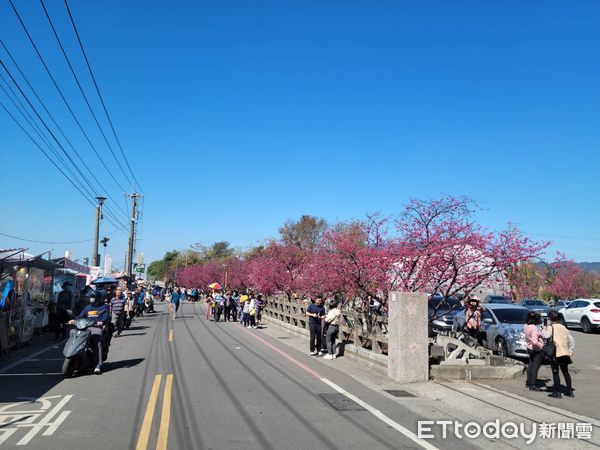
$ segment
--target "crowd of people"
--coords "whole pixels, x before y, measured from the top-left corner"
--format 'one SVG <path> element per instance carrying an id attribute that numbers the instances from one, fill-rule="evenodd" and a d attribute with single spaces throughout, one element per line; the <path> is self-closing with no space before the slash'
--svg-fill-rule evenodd
<path id="1" fill-rule="evenodd" d="M 262 322 L 263 311 L 265 303 L 262 295 L 251 292 L 244 293 L 228 290 L 213 290 L 208 292 L 198 289 L 188 289 L 180 287 L 171 286 L 165 289 L 161 298 L 168 303 L 174 319 L 176 318 L 180 306 L 180 302 L 187 300 L 194 302 L 202 301 L 205 305 L 205 314 L 206 320 L 217 322 L 237 322 L 249 328 L 257 328 Z"/>
<path id="2" fill-rule="evenodd" d="M 205 320 L 216 322 L 229 322 L 238 323 L 244 327 L 256 329 L 263 323 L 263 314 L 265 303 L 263 295 L 249 291 L 244 293 L 228 290 L 214 290 L 206 292 L 202 289 L 168 286 L 161 294 L 161 299 L 167 302 L 175 320 L 181 302 L 187 299 L 192 302 L 202 302 L 205 307 Z M 323 355 L 324 359 L 333 359 L 337 357 L 336 346 L 336 341 L 338 337 L 341 315 L 340 304 L 336 299 L 330 301 L 326 310 L 323 297 L 318 296 L 310 301 L 306 313 L 309 322 L 310 338 L 310 356 L 317 356 Z"/>
<path id="3" fill-rule="evenodd" d="M 125 290 L 115 285 L 107 285 L 90 291 L 87 295 L 89 303 L 78 315 L 61 314 L 62 321 L 58 323 L 57 328 L 63 331 L 66 337 L 67 324 L 73 324 L 76 320 L 85 318 L 93 320 L 95 326 L 91 328 L 92 334 L 92 348 L 94 355 L 94 374 L 102 374 L 103 355 L 107 353 L 113 337 L 120 337 L 124 329 L 129 329 L 135 318 L 143 316 L 145 312 L 154 312 L 154 297 L 152 289 L 140 286 L 132 290 Z M 61 299 L 59 294 L 59 305 Z"/>

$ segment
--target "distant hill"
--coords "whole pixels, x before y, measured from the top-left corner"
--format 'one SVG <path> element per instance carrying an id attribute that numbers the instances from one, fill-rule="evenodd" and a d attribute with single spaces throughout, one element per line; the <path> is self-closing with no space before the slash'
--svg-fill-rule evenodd
<path id="1" fill-rule="evenodd" d="M 580 263 L 576 263 L 582 270 L 586 272 L 600 274 L 600 262 L 578 262 Z M 547 265 L 544 263 L 539 262 L 535 264 L 539 267 L 544 267 Z"/>
<path id="2" fill-rule="evenodd" d="M 587 272 L 596 273 L 600 273 L 600 262 L 581 262 L 576 264 L 583 270 Z"/>

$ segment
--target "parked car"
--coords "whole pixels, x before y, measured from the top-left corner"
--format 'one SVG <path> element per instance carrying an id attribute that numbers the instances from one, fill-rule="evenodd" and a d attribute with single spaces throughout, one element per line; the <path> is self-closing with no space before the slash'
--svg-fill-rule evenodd
<path id="1" fill-rule="evenodd" d="M 446 299 L 442 296 L 431 296 L 428 301 L 429 335 L 432 336 L 441 331 L 448 331 L 452 329 L 454 315 L 464 309 L 459 299 L 455 297 L 450 297 Z"/>
<path id="2" fill-rule="evenodd" d="M 525 299 L 521 301 L 520 305 L 539 313 L 542 317 L 546 317 L 548 313 L 551 309 L 544 301 L 537 299 Z"/>
<path id="3" fill-rule="evenodd" d="M 566 307 L 559 310 L 560 317 L 563 324 L 568 327 L 580 328 L 585 333 L 589 333 L 600 328 L 600 299 L 578 299 L 573 301 Z"/>
<path id="4" fill-rule="evenodd" d="M 520 305 L 488 303 L 484 305 L 482 316 L 482 328 L 485 332 L 484 346 L 496 352 L 502 356 L 509 356 L 519 358 L 528 358 L 526 343 L 524 333 L 524 326 L 527 315 L 530 310 Z M 464 310 L 454 315 L 454 321 L 453 328 L 455 331 L 462 328 L 465 322 Z"/>
<path id="5" fill-rule="evenodd" d="M 508 297 L 501 295 L 489 295 L 484 298 L 484 303 L 495 304 L 512 304 L 513 302 Z"/>
<path id="6" fill-rule="evenodd" d="M 549 308 L 552 310 L 554 310 L 559 311 L 560 309 L 568 307 L 572 301 L 566 300 L 558 300 Z"/>

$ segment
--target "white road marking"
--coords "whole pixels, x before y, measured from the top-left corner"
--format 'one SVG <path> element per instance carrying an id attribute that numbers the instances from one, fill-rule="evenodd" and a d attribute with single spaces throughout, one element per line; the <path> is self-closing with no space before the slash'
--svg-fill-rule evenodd
<path id="1" fill-rule="evenodd" d="M 62 375 L 62 373 L 58 372 L 44 372 L 40 373 L 0 373 L 0 377 L 21 376 L 49 376 Z"/>
<path id="2" fill-rule="evenodd" d="M 44 427 L 49 427 L 43 434 L 44 436 L 48 436 L 54 433 L 58 427 L 65 419 L 69 415 L 71 411 L 63 411 L 58 417 L 55 422 L 50 422 L 54 416 L 58 414 L 59 412 L 74 395 L 67 395 L 61 399 L 43 418 L 40 422 L 30 425 L 29 424 L 17 425 L 17 427 L 31 427 L 31 429 L 21 440 L 17 442 L 17 446 L 27 445 L 33 437 L 39 433 Z"/>
<path id="3" fill-rule="evenodd" d="M 49 346 L 23 358 L 13 363 L 8 365 L 0 370 L 0 374 L 2 374 L 21 364 L 46 352 L 53 348 L 60 348 L 55 344 L 53 344 Z"/>
<path id="4" fill-rule="evenodd" d="M 363 401 L 359 398 L 348 392 L 336 384 L 326 378 L 320 378 L 320 380 L 338 392 L 346 396 L 364 408 L 387 425 L 393 428 L 405 436 L 425 449 L 430 450 L 438 450 L 437 448 L 426 441 L 417 437 L 414 433 L 393 420 L 374 407 Z"/>

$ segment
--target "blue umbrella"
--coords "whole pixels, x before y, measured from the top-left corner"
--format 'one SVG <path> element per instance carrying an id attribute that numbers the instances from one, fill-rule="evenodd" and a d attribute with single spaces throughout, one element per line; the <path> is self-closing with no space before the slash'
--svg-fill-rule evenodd
<path id="1" fill-rule="evenodd" d="M 112 277 L 101 277 L 91 282 L 90 284 L 98 285 L 105 284 L 117 284 L 118 282 L 118 280 Z"/>

